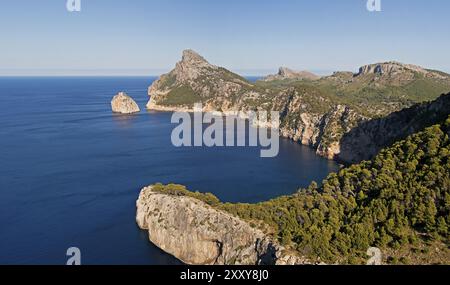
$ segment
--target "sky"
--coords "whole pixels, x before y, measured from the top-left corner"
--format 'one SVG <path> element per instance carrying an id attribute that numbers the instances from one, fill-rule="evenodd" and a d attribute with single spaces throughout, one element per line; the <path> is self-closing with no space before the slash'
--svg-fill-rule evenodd
<path id="1" fill-rule="evenodd" d="M 280 65 L 299 70 L 308 70 L 323 74 L 339 70 L 355 71 L 364 64 L 393 60 L 450 72 L 450 20 L 450 0 L 381 0 L 382 12 L 369 12 L 366 7 L 367 0 L 155 0 L 81 0 L 81 12 L 67 12 L 65 0 L 0 0 L 0 75 L 158 75 L 171 69 L 180 58 L 183 49 L 194 49 L 211 62 L 244 75 L 263 75 L 276 72 Z"/>

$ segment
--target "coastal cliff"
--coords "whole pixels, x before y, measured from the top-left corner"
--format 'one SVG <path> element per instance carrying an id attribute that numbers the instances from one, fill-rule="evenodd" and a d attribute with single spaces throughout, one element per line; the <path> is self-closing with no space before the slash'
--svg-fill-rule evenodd
<path id="1" fill-rule="evenodd" d="M 164 192 L 159 190 L 162 186 L 154 185 L 143 189 L 137 201 L 137 208 L 136 221 L 140 228 L 148 231 L 150 241 L 163 250 L 179 259 L 185 263 L 193 265 L 268 265 L 307 264 L 307 260 L 290 253 L 271 238 L 255 227 L 251 227 L 248 223 L 230 214 L 214 208 L 204 202 L 193 197 L 177 194 Z"/>
<path id="2" fill-rule="evenodd" d="M 352 163 L 373 157 L 380 147 L 369 145 L 367 149 L 352 155 L 341 155 L 343 149 L 347 151 L 357 143 L 357 136 L 347 136 L 351 131 L 361 125 L 368 126 L 367 122 L 381 118 L 423 102 L 435 100 L 442 94 L 450 91 L 450 76 L 442 72 L 430 70 L 414 65 L 391 62 L 367 65 L 360 68 L 359 73 L 345 72 L 337 72 L 332 75 L 319 78 L 305 72 L 297 73 L 286 68 L 281 68 L 279 74 L 254 83 L 224 68 L 210 64 L 207 60 L 192 50 L 185 50 L 182 59 L 170 73 L 163 75 L 149 87 L 150 100 L 147 105 L 147 109 L 163 111 L 192 111 L 194 103 L 203 103 L 203 111 L 235 112 L 240 111 L 280 111 L 280 135 L 314 148 L 318 155 L 331 159 L 338 159 L 344 162 Z M 410 133 L 392 129 L 388 137 L 404 137 Z M 378 130 L 375 128 L 369 137 L 375 137 Z M 381 146 L 387 146 L 380 141 Z M 370 132 L 367 128 L 365 133 Z"/>
<path id="3" fill-rule="evenodd" d="M 350 166 L 330 175 L 319 185 L 315 183 L 293 194 L 254 204 L 242 203 L 223 203 L 212 194 L 192 192 L 182 185 L 165 185 L 157 184 L 143 189 L 137 202 L 137 223 L 143 229 L 148 230 L 150 240 L 157 246 L 188 264 L 324 264 L 365 264 L 367 260 L 367 249 L 376 246 L 383 254 L 382 264 L 446 264 L 450 263 L 449 238 L 450 156 L 450 114 L 447 108 L 447 117 L 443 116 L 440 123 L 423 129 L 379 152 L 374 159 Z M 425 110 L 432 111 L 437 107 L 431 105 Z M 428 113 L 418 113 L 417 121 L 423 115 Z"/>
<path id="4" fill-rule="evenodd" d="M 365 160 L 370 160 L 384 148 L 391 145 L 397 141 L 404 139 L 408 136 L 417 132 L 425 128 L 439 123 L 447 118 L 450 112 L 450 93 L 442 96 L 433 101 L 415 105 L 384 117 L 363 122 L 345 133 L 340 142 L 341 148 L 339 152 L 339 159 L 346 162 L 355 163 Z"/>

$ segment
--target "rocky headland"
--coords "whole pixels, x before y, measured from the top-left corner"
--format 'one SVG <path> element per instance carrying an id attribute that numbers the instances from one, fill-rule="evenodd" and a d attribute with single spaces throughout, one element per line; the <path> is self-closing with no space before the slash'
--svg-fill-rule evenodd
<path id="1" fill-rule="evenodd" d="M 171 72 L 162 76 L 149 87 L 150 100 L 147 105 L 148 109 L 162 111 L 192 111 L 194 103 L 202 103 L 204 111 L 234 112 L 251 110 L 280 111 L 280 135 L 316 149 L 318 155 L 331 159 L 337 159 L 345 163 L 352 163 L 373 157 L 380 148 L 369 144 L 355 154 L 348 155 L 347 151 L 358 142 L 356 137 L 347 135 L 360 125 L 368 126 L 367 122 L 381 118 L 423 102 L 435 100 L 442 94 L 450 91 L 450 76 L 446 73 L 426 69 L 418 66 L 393 62 L 373 64 L 361 67 L 357 73 L 347 72 L 336 72 L 332 75 L 319 78 L 303 72 L 298 73 L 282 67 L 278 74 L 254 83 L 224 68 L 210 64 L 207 60 L 192 50 L 185 50 L 182 59 Z M 397 129 L 391 128 L 387 137 L 405 137 L 408 133 L 402 128 Z M 381 140 L 376 145 L 387 146 Z M 370 132 L 366 126 L 365 133 Z M 376 137 L 375 133 L 368 137 Z M 342 149 L 347 153 L 342 155 Z"/>
<path id="2" fill-rule="evenodd" d="M 246 222 L 226 212 L 216 209 L 202 201 L 190 196 L 161 191 L 157 189 L 165 189 L 160 185 L 154 185 L 142 189 L 137 204 L 136 221 L 140 228 L 148 231 L 150 241 L 163 250 L 187 264 L 196 265 L 279 265 L 310 264 L 307 260 L 288 251 L 272 238 L 257 228 L 250 225 Z"/>

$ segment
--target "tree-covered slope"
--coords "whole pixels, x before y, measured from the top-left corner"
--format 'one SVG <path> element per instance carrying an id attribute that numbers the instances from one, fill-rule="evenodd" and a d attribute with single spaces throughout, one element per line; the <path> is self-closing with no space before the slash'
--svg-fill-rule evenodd
<path id="1" fill-rule="evenodd" d="M 446 121 L 417 133 L 385 149 L 371 161 L 361 163 L 332 174 L 319 186 L 315 183 L 306 189 L 299 190 L 296 194 L 282 197 L 258 204 L 222 204 L 212 194 L 204 195 L 187 191 L 184 187 L 172 185 L 159 187 L 161 191 L 167 191 L 175 195 L 189 195 L 206 202 L 214 207 L 224 210 L 265 229 L 267 233 L 272 234 L 286 246 L 313 260 L 319 260 L 331 263 L 364 263 L 367 258 L 366 252 L 369 247 L 374 246 L 381 248 L 386 263 L 404 263 L 423 264 L 440 263 L 450 264 L 449 241 L 450 211 L 450 116 Z"/>

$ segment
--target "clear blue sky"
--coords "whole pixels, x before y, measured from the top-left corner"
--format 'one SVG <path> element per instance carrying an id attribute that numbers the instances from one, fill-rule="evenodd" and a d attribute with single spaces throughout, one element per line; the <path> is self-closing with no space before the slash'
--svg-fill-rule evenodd
<path id="1" fill-rule="evenodd" d="M 171 69 L 179 58 L 183 49 L 192 48 L 200 53 L 213 63 L 244 74 L 262 74 L 274 71 L 280 66 L 324 72 L 339 70 L 355 70 L 360 65 L 381 61 L 394 60 L 421 65 L 450 72 L 450 0 L 381 0 L 383 12 L 371 13 L 366 10 L 366 0 L 99 0 L 82 0 L 82 12 L 69 14 L 66 9 L 66 0 L 1 0 L 0 5 L 0 75 L 25 74 L 155 74 Z"/>

